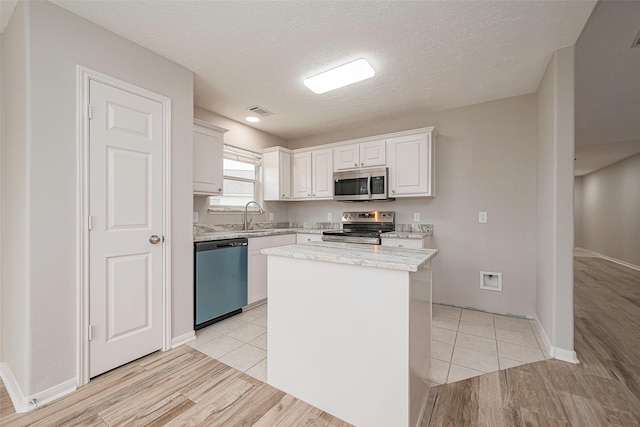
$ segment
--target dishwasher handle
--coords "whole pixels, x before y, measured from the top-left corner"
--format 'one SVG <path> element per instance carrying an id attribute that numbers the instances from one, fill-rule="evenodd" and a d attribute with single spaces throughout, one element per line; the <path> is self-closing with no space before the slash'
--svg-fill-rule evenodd
<path id="1" fill-rule="evenodd" d="M 235 247 L 240 247 L 248 245 L 248 240 L 245 238 L 239 238 L 237 239 L 228 239 L 209 241 L 201 242 L 197 242 L 194 244 L 195 248 L 195 252 L 199 252 L 213 250 Z"/>

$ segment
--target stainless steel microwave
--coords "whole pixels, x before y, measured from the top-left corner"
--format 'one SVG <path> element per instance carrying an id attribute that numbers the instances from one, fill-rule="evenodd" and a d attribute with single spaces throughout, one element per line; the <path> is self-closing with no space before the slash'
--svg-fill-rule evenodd
<path id="1" fill-rule="evenodd" d="M 334 172 L 333 176 L 334 180 L 334 200 L 341 201 L 359 201 L 388 200 L 388 168 L 372 168 L 370 169 L 364 169 L 340 172 Z"/>

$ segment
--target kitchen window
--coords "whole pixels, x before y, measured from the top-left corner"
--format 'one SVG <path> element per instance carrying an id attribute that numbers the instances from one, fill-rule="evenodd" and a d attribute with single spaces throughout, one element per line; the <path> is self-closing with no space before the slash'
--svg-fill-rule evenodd
<path id="1" fill-rule="evenodd" d="M 236 211 L 243 210 L 245 205 L 250 201 L 255 200 L 261 202 L 260 197 L 260 181 L 259 181 L 261 162 L 261 154 L 227 145 L 224 146 L 223 170 L 223 187 L 222 196 L 209 196 L 209 211 L 216 212 Z M 249 208 L 256 208 L 252 204 Z"/>

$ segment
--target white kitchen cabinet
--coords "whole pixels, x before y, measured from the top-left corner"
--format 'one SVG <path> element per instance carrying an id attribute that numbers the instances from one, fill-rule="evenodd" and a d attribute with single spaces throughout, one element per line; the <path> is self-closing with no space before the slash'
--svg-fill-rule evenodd
<path id="1" fill-rule="evenodd" d="M 193 190 L 194 194 L 205 195 L 218 195 L 222 193 L 223 185 L 223 153 L 224 145 L 223 136 L 226 130 L 200 121 L 195 121 L 193 131 Z"/>
<path id="2" fill-rule="evenodd" d="M 294 153 L 292 157 L 292 177 L 293 199 L 331 199 L 333 196 L 332 153 L 331 149 L 324 149 L 310 152 Z"/>
<path id="3" fill-rule="evenodd" d="M 291 151 L 282 147 L 277 147 L 263 151 L 263 175 L 264 201 L 270 201 L 290 200 L 292 196 L 291 191 Z"/>
<path id="4" fill-rule="evenodd" d="M 334 148 L 333 152 L 334 166 L 335 171 L 377 166 L 384 166 L 386 161 L 386 145 L 385 140 L 376 140 L 371 142 L 341 146 Z"/>
<path id="5" fill-rule="evenodd" d="M 296 237 L 296 243 L 300 244 L 301 243 L 305 243 L 322 241 L 322 234 L 312 233 L 298 233 Z"/>
<path id="6" fill-rule="evenodd" d="M 252 304 L 267 298 L 267 256 L 260 253 L 262 249 L 272 247 L 282 246 L 296 243 L 296 234 L 286 234 L 280 235 L 250 238 L 248 240 L 248 304 Z"/>
<path id="7" fill-rule="evenodd" d="M 425 249 L 430 248 L 431 237 L 427 236 L 422 239 L 407 238 L 381 237 L 381 245 L 384 246 L 403 248 L 420 249 Z"/>
<path id="8" fill-rule="evenodd" d="M 389 169 L 389 197 L 415 197 L 424 196 L 431 197 L 435 196 L 434 175 L 434 134 L 429 130 L 413 135 L 403 136 L 387 139 L 387 165 Z"/>
<path id="9" fill-rule="evenodd" d="M 333 196 L 333 169 L 332 165 L 333 159 L 331 149 L 312 151 L 312 198 L 317 199 L 331 199 Z"/>

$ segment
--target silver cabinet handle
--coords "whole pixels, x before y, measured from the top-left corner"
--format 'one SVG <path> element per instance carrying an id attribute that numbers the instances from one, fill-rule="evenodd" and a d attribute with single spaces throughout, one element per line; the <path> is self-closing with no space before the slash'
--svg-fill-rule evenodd
<path id="1" fill-rule="evenodd" d="M 359 165 L 356 163 L 354 163 L 354 166 L 356 167 Z"/>
<path id="2" fill-rule="evenodd" d="M 364 166 L 364 163 L 359 164 L 362 166 Z"/>
<path id="3" fill-rule="evenodd" d="M 396 191 L 397 190 L 392 190 L 392 193 L 395 193 Z"/>
<path id="4" fill-rule="evenodd" d="M 149 239 L 149 242 L 153 244 L 156 244 L 160 242 L 161 240 L 161 238 L 157 235 L 151 235 Z"/>
<path id="5" fill-rule="evenodd" d="M 307 193 L 307 197 L 310 197 L 312 195 L 308 194 Z"/>

